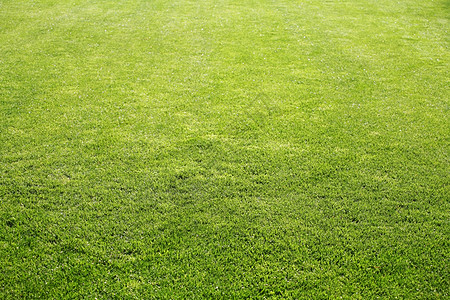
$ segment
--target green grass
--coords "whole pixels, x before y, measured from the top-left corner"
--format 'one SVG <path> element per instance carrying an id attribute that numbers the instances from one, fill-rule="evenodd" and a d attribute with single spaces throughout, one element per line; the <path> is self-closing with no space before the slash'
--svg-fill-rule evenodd
<path id="1" fill-rule="evenodd" d="M 0 0 L 0 299 L 43 299 L 89 298 L 110 299 L 263 298 L 444 299 L 449 297 L 450 284 L 449 167 L 449 1 L 309 0 L 195 0 L 114 0 Z"/>

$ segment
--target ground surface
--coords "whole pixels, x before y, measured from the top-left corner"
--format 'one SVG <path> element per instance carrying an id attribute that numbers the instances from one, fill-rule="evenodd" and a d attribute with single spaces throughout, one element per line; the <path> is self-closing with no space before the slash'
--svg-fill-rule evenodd
<path id="1" fill-rule="evenodd" d="M 142 299 L 161 298 L 376 298 L 442 299 L 449 297 L 449 102 L 448 1 L 329 0 L 282 1 L 93 0 L 0 0 L 0 299 L 39 298 Z"/>

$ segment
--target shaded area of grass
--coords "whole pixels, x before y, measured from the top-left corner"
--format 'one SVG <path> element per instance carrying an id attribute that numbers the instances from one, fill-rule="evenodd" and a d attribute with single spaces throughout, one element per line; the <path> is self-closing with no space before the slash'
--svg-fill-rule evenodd
<path id="1" fill-rule="evenodd" d="M 448 66 L 448 9 L 443 1 L 293 1 L 0 1 L 0 259 L 0 298 L 228 298 L 375 298 L 447 298 L 449 285 Z"/>

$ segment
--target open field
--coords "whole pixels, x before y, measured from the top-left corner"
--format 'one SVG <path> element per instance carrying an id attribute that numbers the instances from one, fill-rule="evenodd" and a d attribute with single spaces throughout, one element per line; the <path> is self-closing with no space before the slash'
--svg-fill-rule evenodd
<path id="1" fill-rule="evenodd" d="M 332 299 L 341 297 L 355 299 L 448 299 L 450 288 L 449 40 L 448 25 L 450 9 L 449 0 L 298 0 L 126 0 L 0 0 L 0 299 L 198 299 L 209 298 Z"/>

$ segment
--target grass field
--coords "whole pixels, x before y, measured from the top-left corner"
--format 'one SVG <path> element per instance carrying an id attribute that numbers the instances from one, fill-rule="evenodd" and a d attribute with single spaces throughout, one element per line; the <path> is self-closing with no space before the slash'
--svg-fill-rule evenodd
<path id="1" fill-rule="evenodd" d="M 450 8 L 449 0 L 300 0 L 172 0 L 0 0 L 0 299 L 201 299 L 205 298 L 306 299 L 394 299 L 448 299 L 450 288 L 449 41 L 448 24 Z"/>

